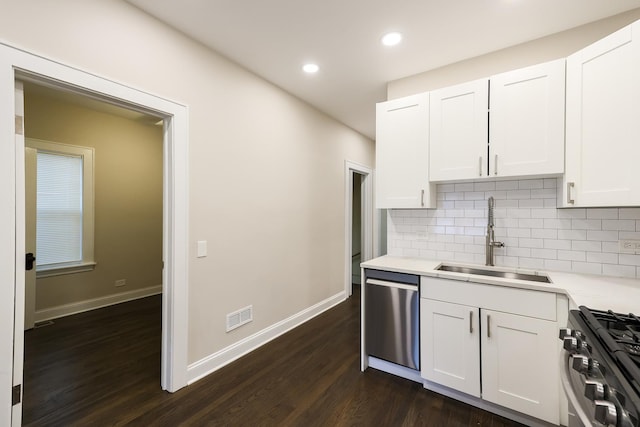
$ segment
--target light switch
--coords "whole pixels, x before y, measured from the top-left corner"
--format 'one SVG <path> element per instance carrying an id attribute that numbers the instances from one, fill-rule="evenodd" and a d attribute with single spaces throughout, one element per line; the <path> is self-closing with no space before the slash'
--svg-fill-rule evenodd
<path id="1" fill-rule="evenodd" d="M 207 241 L 197 241 L 197 256 L 198 258 L 207 256 Z"/>

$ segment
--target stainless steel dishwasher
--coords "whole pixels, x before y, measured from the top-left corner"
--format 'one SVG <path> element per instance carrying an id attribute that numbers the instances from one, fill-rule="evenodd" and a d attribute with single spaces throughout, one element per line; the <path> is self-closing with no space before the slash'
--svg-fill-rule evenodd
<path id="1" fill-rule="evenodd" d="M 420 370 L 419 319 L 419 276 L 415 275 L 376 270 L 365 269 L 365 348 L 368 355 L 417 370 Z"/>

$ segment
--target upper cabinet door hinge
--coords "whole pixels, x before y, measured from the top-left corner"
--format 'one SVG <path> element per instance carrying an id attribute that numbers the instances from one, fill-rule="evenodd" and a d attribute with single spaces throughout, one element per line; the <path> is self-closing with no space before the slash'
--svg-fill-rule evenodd
<path id="1" fill-rule="evenodd" d="M 12 387 L 12 406 L 14 406 L 20 403 L 21 403 L 21 385 L 19 384 Z"/>

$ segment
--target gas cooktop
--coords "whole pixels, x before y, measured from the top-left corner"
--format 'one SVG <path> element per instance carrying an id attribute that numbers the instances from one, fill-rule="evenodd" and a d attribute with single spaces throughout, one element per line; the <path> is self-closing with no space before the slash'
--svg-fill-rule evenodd
<path id="1" fill-rule="evenodd" d="M 581 305 L 580 310 L 590 329 L 597 334 L 601 341 L 605 346 L 607 351 L 612 358 L 618 362 L 619 366 L 625 377 L 640 396 L 640 318 L 631 313 L 626 315 L 615 313 L 610 310 L 606 311 L 593 310 Z"/>
<path id="2" fill-rule="evenodd" d="M 577 310 L 572 310 L 569 315 L 568 328 L 561 329 L 560 334 L 566 354 L 566 359 L 564 379 L 565 390 L 569 399 L 569 426 L 595 426 L 640 427 L 640 319 L 632 314 L 622 314 L 611 311 L 596 310 L 582 306 Z"/>

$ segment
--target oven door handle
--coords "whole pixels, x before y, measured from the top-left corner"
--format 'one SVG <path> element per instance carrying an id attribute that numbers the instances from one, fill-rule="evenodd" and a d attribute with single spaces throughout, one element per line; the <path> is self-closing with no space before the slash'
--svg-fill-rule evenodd
<path id="1" fill-rule="evenodd" d="M 560 357 L 561 368 L 560 370 L 562 385 L 566 395 L 574 410 L 576 415 L 580 421 L 582 426 L 589 426 L 593 424 L 593 422 L 585 412 L 581 405 L 577 395 L 572 387 L 570 375 L 571 365 L 570 360 L 571 356 L 568 352 L 563 350 Z"/>

